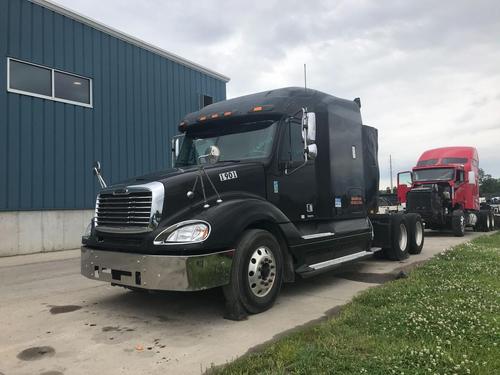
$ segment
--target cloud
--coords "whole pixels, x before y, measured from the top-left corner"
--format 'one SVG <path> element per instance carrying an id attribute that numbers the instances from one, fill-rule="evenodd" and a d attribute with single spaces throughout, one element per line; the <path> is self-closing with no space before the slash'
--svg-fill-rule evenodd
<path id="1" fill-rule="evenodd" d="M 389 155 L 393 157 L 395 171 L 411 168 L 424 150 L 434 147 L 457 145 L 472 145 L 478 148 L 482 166 L 492 175 L 500 177 L 500 112 L 498 108 L 500 80 L 500 21 L 500 2 L 493 0 L 403 1 L 391 0 L 382 2 L 365 0 L 341 1 L 260 1 L 222 0 L 200 1 L 170 0 L 166 2 L 150 0 L 57 0 L 62 4 L 116 28 L 232 77 L 228 87 L 228 97 L 279 87 L 303 84 L 303 64 L 307 63 L 309 86 L 334 95 L 348 98 L 361 97 L 364 122 L 379 129 L 381 174 L 384 185 L 389 181 L 388 165 Z"/>

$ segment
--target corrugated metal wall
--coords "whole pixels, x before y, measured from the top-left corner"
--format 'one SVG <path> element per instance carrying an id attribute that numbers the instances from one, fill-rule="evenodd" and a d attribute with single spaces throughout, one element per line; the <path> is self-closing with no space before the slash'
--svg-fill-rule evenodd
<path id="1" fill-rule="evenodd" d="M 0 210 L 80 209 L 93 207 L 98 187 L 90 168 L 94 160 L 101 160 L 105 179 L 111 183 L 170 166 L 169 140 L 177 131 L 177 125 L 185 114 L 198 109 L 200 93 L 213 96 L 215 101 L 225 99 L 225 82 L 211 77 L 123 41 L 25 0 L 0 0 Z M 10 93 L 6 89 L 6 57 L 12 57 L 92 78 L 93 82 L 93 109 Z"/>

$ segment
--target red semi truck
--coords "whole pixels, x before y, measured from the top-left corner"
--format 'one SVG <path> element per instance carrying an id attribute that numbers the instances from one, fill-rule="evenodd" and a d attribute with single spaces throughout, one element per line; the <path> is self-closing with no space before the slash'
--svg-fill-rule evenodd
<path id="1" fill-rule="evenodd" d="M 398 173 L 398 187 L 397 192 L 400 203 L 405 204 L 407 212 L 420 214 L 425 223 L 427 228 L 440 230 L 445 229 L 451 229 L 456 236 L 463 236 L 467 227 L 471 227 L 475 230 L 486 231 L 492 230 L 495 226 L 493 212 L 488 208 L 481 209 L 479 198 L 479 160 L 477 150 L 473 147 L 446 147 L 426 151 L 421 155 L 412 171 Z"/>

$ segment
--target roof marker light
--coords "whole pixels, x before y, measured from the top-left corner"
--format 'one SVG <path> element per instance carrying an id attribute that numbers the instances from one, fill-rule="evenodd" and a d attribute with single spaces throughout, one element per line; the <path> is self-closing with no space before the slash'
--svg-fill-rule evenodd
<path id="1" fill-rule="evenodd" d="M 263 107 L 261 106 L 257 106 L 253 108 L 252 111 L 254 112 L 258 112 L 263 110 Z"/>
<path id="2" fill-rule="evenodd" d="M 219 114 L 217 113 L 215 113 L 210 116 L 211 119 L 215 119 L 219 117 Z"/>
<path id="3" fill-rule="evenodd" d="M 199 119 L 199 121 L 204 121 L 208 118 L 205 116 L 201 116 Z"/>
<path id="4" fill-rule="evenodd" d="M 232 112 L 231 111 L 227 111 L 225 112 L 224 113 L 225 118 L 226 117 L 232 115 Z"/>

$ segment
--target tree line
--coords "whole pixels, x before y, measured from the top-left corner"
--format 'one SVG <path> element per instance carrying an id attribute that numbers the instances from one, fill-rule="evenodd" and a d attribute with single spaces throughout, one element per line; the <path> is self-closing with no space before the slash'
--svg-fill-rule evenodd
<path id="1" fill-rule="evenodd" d="M 500 178 L 495 178 L 490 174 L 488 174 L 480 167 L 479 172 L 480 196 L 490 197 L 491 196 L 500 196 Z"/>

